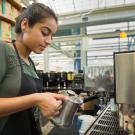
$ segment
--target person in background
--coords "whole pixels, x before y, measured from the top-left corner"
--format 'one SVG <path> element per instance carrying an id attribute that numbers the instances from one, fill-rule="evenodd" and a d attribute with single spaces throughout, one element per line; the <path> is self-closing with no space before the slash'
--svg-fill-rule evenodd
<path id="1" fill-rule="evenodd" d="M 15 27 L 16 39 L 10 43 L 0 42 L 0 135 L 42 135 L 39 124 L 39 121 L 35 119 L 34 114 L 36 106 L 40 110 L 43 116 L 49 119 L 54 117 L 59 114 L 59 110 L 61 109 L 63 101 L 67 98 L 60 94 L 50 93 L 48 92 L 42 93 L 42 86 L 39 78 L 38 77 L 33 63 L 29 56 L 31 52 L 38 54 L 42 53 L 52 42 L 52 35 L 56 32 L 57 28 L 57 18 L 54 12 L 47 6 L 43 4 L 39 3 L 34 3 L 23 10 L 22 13 L 17 17 Z"/>

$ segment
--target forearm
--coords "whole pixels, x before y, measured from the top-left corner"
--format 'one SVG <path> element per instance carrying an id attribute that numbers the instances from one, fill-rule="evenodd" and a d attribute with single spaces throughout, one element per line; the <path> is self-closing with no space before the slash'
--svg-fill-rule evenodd
<path id="1" fill-rule="evenodd" d="M 29 95 L 23 96 L 11 98 L 0 98 L 0 117 L 9 115 L 23 110 L 27 109 L 36 105 L 37 99 L 37 94 L 33 94 Z"/>

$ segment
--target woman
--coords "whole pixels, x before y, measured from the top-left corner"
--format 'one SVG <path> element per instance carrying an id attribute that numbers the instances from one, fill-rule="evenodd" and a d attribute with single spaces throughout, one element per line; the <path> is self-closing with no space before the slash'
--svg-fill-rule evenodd
<path id="1" fill-rule="evenodd" d="M 44 117 L 50 118 L 54 117 L 59 114 L 59 111 L 62 105 L 62 100 L 65 100 L 65 97 L 59 94 L 49 93 L 41 93 L 42 87 L 39 79 L 35 71 L 34 65 L 29 56 L 32 51 L 38 54 L 42 53 L 45 49 L 52 41 L 52 35 L 56 32 L 57 28 L 57 18 L 54 12 L 48 7 L 43 4 L 39 3 L 34 3 L 24 10 L 18 18 L 17 17 L 15 28 L 16 40 L 9 44 L 0 41 L 0 135 L 40 135 L 41 133 L 38 121 L 35 120 L 34 115 L 34 107 L 38 107 Z"/>

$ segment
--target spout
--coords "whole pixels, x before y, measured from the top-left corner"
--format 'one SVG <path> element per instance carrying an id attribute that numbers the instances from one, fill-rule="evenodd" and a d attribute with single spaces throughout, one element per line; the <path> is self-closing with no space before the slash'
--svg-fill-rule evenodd
<path id="1" fill-rule="evenodd" d="M 81 98 L 77 96 L 78 97 L 74 97 L 72 100 L 73 102 L 79 104 L 79 105 L 83 104 L 83 99 L 81 99 Z"/>

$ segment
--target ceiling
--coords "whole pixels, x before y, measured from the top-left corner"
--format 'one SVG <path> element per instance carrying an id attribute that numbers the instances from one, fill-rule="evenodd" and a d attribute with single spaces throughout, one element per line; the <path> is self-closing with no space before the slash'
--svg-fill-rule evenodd
<path id="1" fill-rule="evenodd" d="M 104 8 L 108 7 L 121 5 L 133 3 L 135 2 L 135 0 L 22 0 L 22 2 L 26 5 L 31 4 L 33 2 L 40 2 L 45 4 L 52 8 L 58 15 L 74 13 L 76 12 L 81 14 L 84 11 L 89 11 L 99 8 Z"/>
<path id="2" fill-rule="evenodd" d="M 90 0 L 36 0 L 39 2 L 45 3 L 45 4 L 50 6 L 57 14 L 61 14 L 66 13 L 76 12 L 80 11 L 80 12 L 84 10 L 88 10 L 90 7 L 92 1 Z"/>

